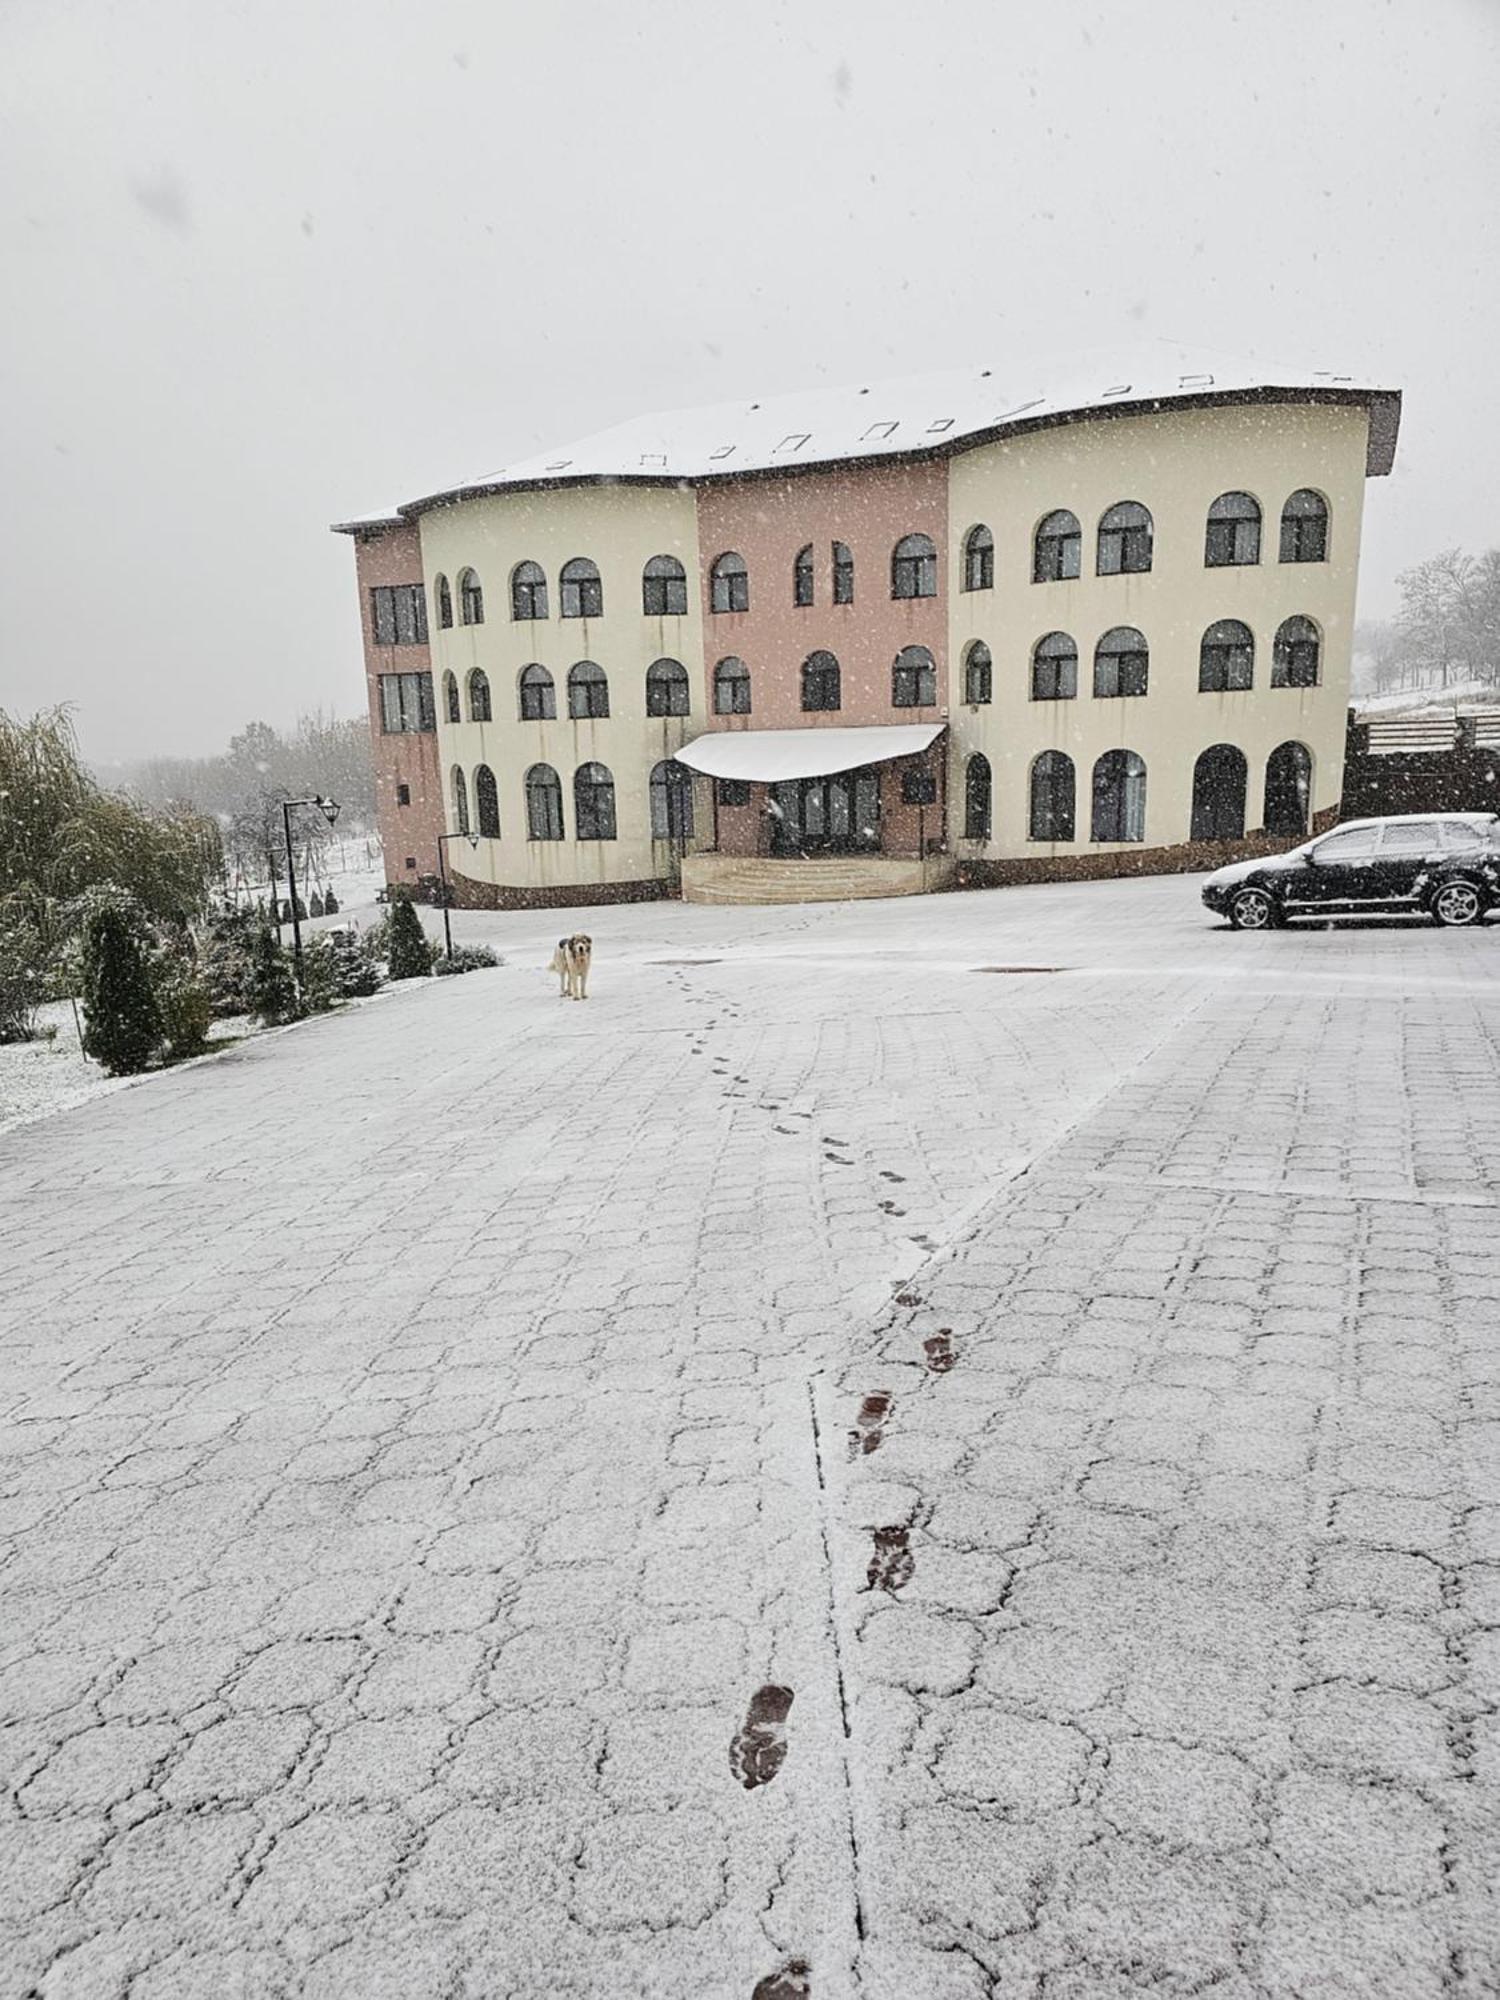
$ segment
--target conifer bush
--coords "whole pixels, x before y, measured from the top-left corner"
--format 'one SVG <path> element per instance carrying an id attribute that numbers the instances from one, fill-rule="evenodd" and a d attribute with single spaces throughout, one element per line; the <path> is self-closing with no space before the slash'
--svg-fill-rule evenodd
<path id="1" fill-rule="evenodd" d="M 247 997 L 250 1011 L 268 1026 L 294 1019 L 298 1012 L 297 992 L 290 957 L 280 944 L 270 921 L 262 919 L 257 925 L 252 939 Z"/>
<path id="2" fill-rule="evenodd" d="M 339 968 L 332 942 L 325 934 L 319 933 L 304 941 L 302 957 L 302 997 L 303 1011 L 310 1014 L 330 1011 L 341 997 Z"/>
<path id="3" fill-rule="evenodd" d="M 136 1074 L 146 1069 L 163 1041 L 164 1027 L 153 983 L 146 921 L 138 903 L 123 894 L 104 891 L 92 894 L 83 919 L 81 972 L 86 1051 L 112 1075 Z"/>
<path id="4" fill-rule="evenodd" d="M 407 896 L 393 900 L 388 920 L 388 952 L 389 976 L 393 980 L 427 976 L 432 970 L 433 950 L 425 935 L 413 904 Z"/>

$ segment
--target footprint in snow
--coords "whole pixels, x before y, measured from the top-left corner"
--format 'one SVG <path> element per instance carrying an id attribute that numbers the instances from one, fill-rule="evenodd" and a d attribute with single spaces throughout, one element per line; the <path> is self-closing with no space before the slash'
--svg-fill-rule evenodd
<path id="1" fill-rule="evenodd" d="M 881 1177 L 892 1183 L 903 1183 L 906 1177 L 890 1170 L 881 1170 Z"/>
<path id="2" fill-rule="evenodd" d="M 860 1404 L 855 1423 L 849 1434 L 850 1458 L 871 1454 L 878 1449 L 883 1439 L 883 1424 L 890 1411 L 892 1396 L 890 1391 L 877 1391 L 866 1395 Z"/>
<path id="3" fill-rule="evenodd" d="M 904 1525 L 874 1529 L 874 1550 L 867 1569 L 867 1587 L 871 1590 L 882 1589 L 891 1595 L 903 1588 L 914 1574 L 915 1560 L 908 1543 L 908 1530 Z"/>
<path id="4" fill-rule="evenodd" d="M 731 1771 L 748 1791 L 770 1783 L 780 1770 L 787 1752 L 786 1721 L 794 1699 L 793 1690 L 771 1683 L 760 1688 L 751 1700 L 745 1721 L 732 1740 L 729 1752 Z"/>
<path id="5" fill-rule="evenodd" d="M 751 2000 L 811 2000 L 810 1962 L 801 1958 L 788 1959 L 783 1967 L 759 1980 L 753 1989 Z"/>
<path id="6" fill-rule="evenodd" d="M 955 1364 L 957 1357 L 952 1345 L 951 1330 L 945 1328 L 926 1338 L 923 1343 L 926 1366 L 932 1372 L 941 1374 L 950 1370 Z"/>

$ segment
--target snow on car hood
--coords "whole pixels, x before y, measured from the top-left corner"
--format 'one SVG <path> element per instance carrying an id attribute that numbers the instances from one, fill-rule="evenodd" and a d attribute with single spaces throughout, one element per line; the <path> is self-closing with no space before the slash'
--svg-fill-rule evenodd
<path id="1" fill-rule="evenodd" d="M 1287 853 L 1256 858 L 1228 864 L 1210 873 L 1205 883 L 1224 887 L 1241 880 L 1256 871 L 1279 869 L 1301 865 L 1302 850 L 1298 848 Z"/>

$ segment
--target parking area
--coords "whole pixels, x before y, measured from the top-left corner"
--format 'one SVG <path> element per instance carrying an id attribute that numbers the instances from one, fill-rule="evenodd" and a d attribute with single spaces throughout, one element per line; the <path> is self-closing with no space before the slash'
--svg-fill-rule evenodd
<path id="1" fill-rule="evenodd" d="M 1385 923 L 1248 936 L 1215 926 L 1187 877 L 775 910 L 658 905 L 454 918 L 455 935 L 503 954 L 500 970 L 413 987 L 0 1137 L 0 1508 L 6 1782 L 3 1995 L 734 1995 L 806 1958 L 815 1998 L 1122 1992 L 1486 1994 L 1500 1982 L 1496 1706 L 1500 1699 L 1500 932 Z M 750 1789 L 730 1745 L 760 1689 L 786 1689 L 785 1760 Z M 594 934 L 590 1001 L 560 1003 L 546 960 L 562 927 Z"/>

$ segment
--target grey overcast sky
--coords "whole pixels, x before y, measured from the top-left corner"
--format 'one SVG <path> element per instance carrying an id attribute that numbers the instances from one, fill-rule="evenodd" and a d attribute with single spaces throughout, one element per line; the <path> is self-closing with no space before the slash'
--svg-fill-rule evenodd
<path id="1" fill-rule="evenodd" d="M 1258 360 L 1373 374 L 1407 393 L 1395 476 L 1370 483 L 1361 612 L 1388 612 L 1400 567 L 1445 545 L 1500 543 L 1500 116 L 1500 0 L 1074 0 L 1067 7 L 994 0 L 735 0 L 134 0 L 0 0 L 0 216 L 4 253 L 0 705 L 17 711 L 68 700 L 94 759 L 211 752 L 252 716 L 283 724 L 315 704 L 354 714 L 363 702 L 351 548 L 326 525 L 646 410 L 980 362 L 1030 387 L 1064 354 L 1166 339 Z"/>

